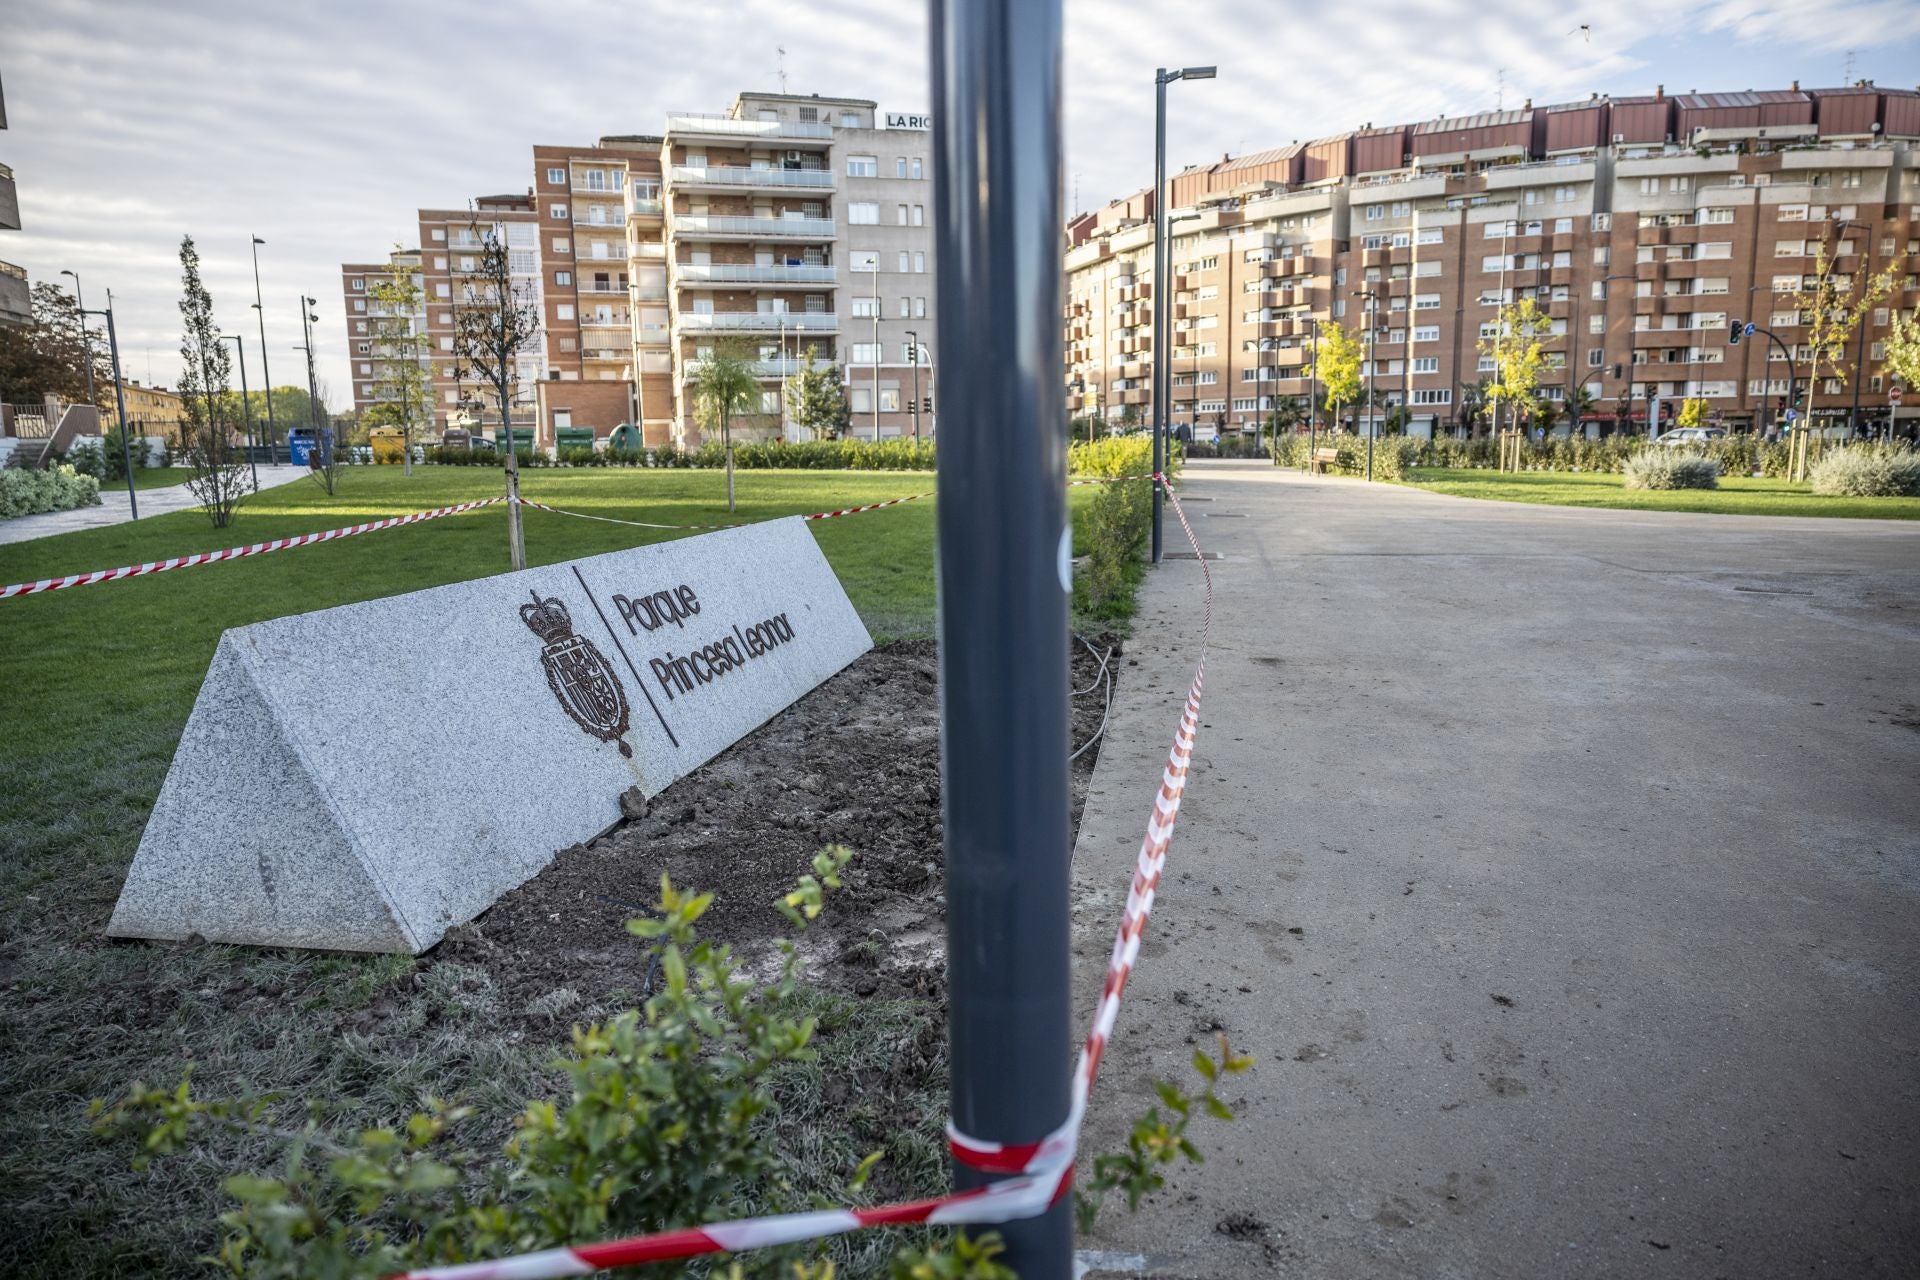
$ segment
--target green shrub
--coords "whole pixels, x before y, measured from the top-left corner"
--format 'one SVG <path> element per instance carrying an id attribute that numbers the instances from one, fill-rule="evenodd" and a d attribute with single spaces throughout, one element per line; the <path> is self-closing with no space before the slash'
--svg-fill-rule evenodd
<path id="1" fill-rule="evenodd" d="M 100 482 L 95 476 L 80 473 L 73 466 L 61 465 L 42 470 L 0 469 L 0 520 L 100 504 Z"/>
<path id="2" fill-rule="evenodd" d="M 1075 584 L 1076 606 L 1087 615 L 1104 620 L 1119 620 L 1131 615 L 1134 597 L 1144 570 L 1144 556 L 1151 530 L 1152 486 L 1149 480 L 1125 480 L 1098 486 L 1087 508 L 1082 527 L 1088 562 Z M 1085 477 L 1143 476 L 1152 472 L 1152 441 L 1148 435 L 1129 435 L 1076 444 L 1069 449 L 1071 471 Z M 1170 472 L 1178 468 L 1177 449 L 1167 459 Z"/>
<path id="3" fill-rule="evenodd" d="M 1623 488 L 1649 490 L 1716 489 L 1720 472 L 1720 461 L 1697 452 L 1670 447 L 1656 445 L 1645 448 L 1628 458 L 1623 469 Z"/>
<path id="4" fill-rule="evenodd" d="M 1820 495 L 1857 497 L 1920 496 L 1920 453 L 1905 445 L 1861 444 L 1826 451 L 1811 467 L 1810 476 L 1813 492 Z"/>

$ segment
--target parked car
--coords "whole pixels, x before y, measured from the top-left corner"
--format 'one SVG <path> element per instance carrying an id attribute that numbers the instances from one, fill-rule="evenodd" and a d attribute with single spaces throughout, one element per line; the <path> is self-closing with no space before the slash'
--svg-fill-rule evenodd
<path id="1" fill-rule="evenodd" d="M 1714 427 L 1686 427 L 1673 429 L 1659 436 L 1657 443 L 1668 446 L 1699 445 L 1726 436 L 1725 429 Z"/>

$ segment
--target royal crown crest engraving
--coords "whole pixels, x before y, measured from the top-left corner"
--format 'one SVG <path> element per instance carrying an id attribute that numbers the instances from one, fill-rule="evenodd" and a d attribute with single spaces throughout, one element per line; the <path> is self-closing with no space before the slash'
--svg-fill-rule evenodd
<path id="1" fill-rule="evenodd" d="M 623 757 L 632 758 L 632 747 L 624 740 L 630 729 L 630 710 L 627 697 L 612 665 L 589 639 L 574 634 L 569 613 L 559 598 L 542 599 L 534 591 L 531 603 L 519 606 L 520 619 L 545 642 L 540 657 L 548 683 L 560 705 L 587 734 L 606 742 L 616 743 Z"/>

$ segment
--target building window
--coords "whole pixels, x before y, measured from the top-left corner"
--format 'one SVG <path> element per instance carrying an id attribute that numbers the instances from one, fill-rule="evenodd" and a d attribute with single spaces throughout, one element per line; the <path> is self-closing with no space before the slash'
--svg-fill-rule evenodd
<path id="1" fill-rule="evenodd" d="M 1450 404 L 1452 390 L 1445 388 L 1439 389 L 1414 389 L 1411 402 L 1416 405 L 1443 405 Z"/>
<path id="2" fill-rule="evenodd" d="M 1366 205 L 1365 221 L 1384 220 L 1387 211 L 1385 205 Z"/>
<path id="3" fill-rule="evenodd" d="M 852 344 L 852 350 L 850 359 L 852 364 L 877 364 L 881 358 L 881 344 L 872 342 L 857 342 Z"/>
<path id="4" fill-rule="evenodd" d="M 853 272 L 863 272 L 874 273 L 879 271 L 879 251 L 867 250 L 853 250 L 849 262 L 849 270 Z"/>
<path id="5" fill-rule="evenodd" d="M 556 308 L 556 318 L 560 320 L 570 320 L 574 319 L 574 309 L 572 305 L 568 304 L 559 304 Z"/>
<path id="6" fill-rule="evenodd" d="M 1435 325 L 1415 326 L 1412 332 L 1412 340 L 1416 343 L 1439 341 L 1439 326 Z"/>
<path id="7" fill-rule="evenodd" d="M 571 337 L 563 337 L 558 339 L 558 350 L 564 353 L 574 353 L 577 349 L 577 340 Z"/>
<path id="8" fill-rule="evenodd" d="M 863 386 L 848 387 L 849 410 L 854 414 L 868 413 L 872 412 L 872 395 L 871 388 Z"/>
<path id="9" fill-rule="evenodd" d="M 855 297 L 852 301 L 852 316 L 857 319 L 870 319 L 877 318 L 880 313 L 880 307 L 879 300 L 874 297 Z"/>
<path id="10" fill-rule="evenodd" d="M 355 299 L 353 304 L 355 312 L 365 312 L 367 308 L 365 299 Z"/>
<path id="11" fill-rule="evenodd" d="M 776 415 L 781 412 L 780 393 L 777 389 L 761 391 L 760 413 L 768 415 Z"/>
<path id="12" fill-rule="evenodd" d="M 877 202 L 848 202 L 848 223 L 856 225 L 877 225 L 879 221 L 879 206 Z"/>
<path id="13" fill-rule="evenodd" d="M 880 390 L 880 409 L 884 412 L 898 412 L 900 408 L 900 393 L 897 387 L 887 387 L 883 386 Z"/>
<path id="14" fill-rule="evenodd" d="M 903 295 L 898 300 L 898 314 L 900 319 L 907 319 L 911 318 L 911 301 L 909 297 Z"/>
<path id="15" fill-rule="evenodd" d="M 847 177 L 878 177 L 878 158 L 871 155 L 851 155 L 847 156 Z"/>
<path id="16" fill-rule="evenodd" d="M 557 220 L 564 220 L 568 218 L 568 206 L 565 204 L 552 204 L 550 207 L 550 218 Z"/>
<path id="17" fill-rule="evenodd" d="M 555 284 L 558 286 L 567 286 L 572 284 L 572 275 L 570 271 L 555 271 Z"/>
<path id="18" fill-rule="evenodd" d="M 1438 357 L 1414 357 L 1412 363 L 1412 372 L 1416 374 L 1430 374 L 1438 372 Z"/>
<path id="19" fill-rule="evenodd" d="M 546 179 L 549 184 L 560 185 L 565 185 L 567 179 L 565 170 L 557 167 L 549 167 L 546 171 Z"/>
<path id="20" fill-rule="evenodd" d="M 565 237 L 555 237 L 552 242 L 553 250 L 556 254 L 566 254 L 571 252 L 570 239 Z"/>
<path id="21" fill-rule="evenodd" d="M 857 114 L 849 112 L 843 112 L 840 117 L 841 128 L 853 129 L 861 127 L 861 121 Z"/>
<path id="22" fill-rule="evenodd" d="M 914 180 L 922 180 L 924 177 L 922 157 L 912 157 L 909 164 L 910 172 L 910 178 Z"/>
<path id="23" fill-rule="evenodd" d="M 912 269 L 914 273 L 926 273 L 926 256 L 924 251 L 917 251 L 912 254 L 913 264 Z"/>
<path id="24" fill-rule="evenodd" d="M 906 157 L 896 157 L 896 179 L 906 179 L 908 175 L 908 163 Z"/>

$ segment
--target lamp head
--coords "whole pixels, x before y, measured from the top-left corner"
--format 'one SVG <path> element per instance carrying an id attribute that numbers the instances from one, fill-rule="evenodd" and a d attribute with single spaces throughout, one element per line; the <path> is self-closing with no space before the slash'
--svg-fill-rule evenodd
<path id="1" fill-rule="evenodd" d="M 250 237 L 253 245 L 262 245 L 267 243 L 265 240 L 257 236 Z"/>
<path id="2" fill-rule="evenodd" d="M 1182 68 L 1178 74 L 1181 79 L 1190 80 L 1203 80 L 1216 78 L 1217 68 L 1212 66 Z"/>
<path id="3" fill-rule="evenodd" d="M 63 269 L 59 274 L 65 276 L 69 276 L 78 279 L 78 277 L 76 273 L 70 270 Z"/>

